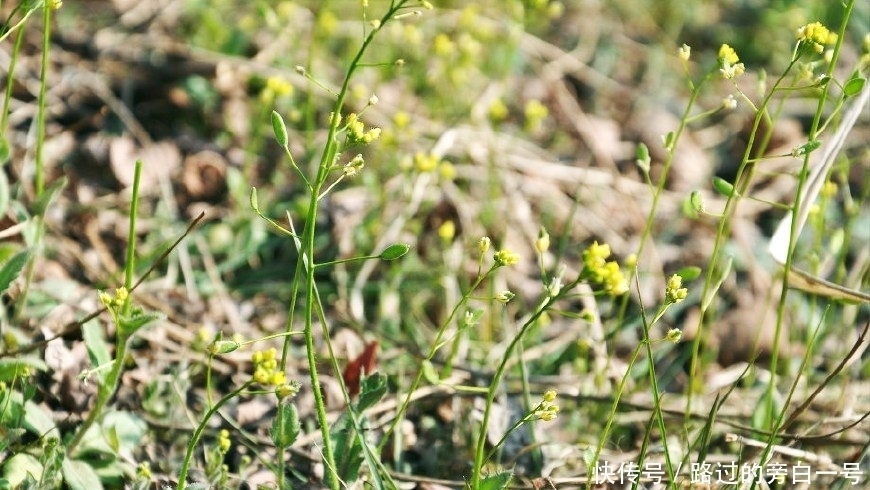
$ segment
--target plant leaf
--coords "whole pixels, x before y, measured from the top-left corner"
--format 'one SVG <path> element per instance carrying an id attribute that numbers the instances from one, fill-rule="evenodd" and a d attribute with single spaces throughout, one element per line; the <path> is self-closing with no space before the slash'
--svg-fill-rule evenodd
<path id="1" fill-rule="evenodd" d="M 3 472 L 4 478 L 8 481 L 12 488 L 20 488 L 28 476 L 37 477 L 43 473 L 43 466 L 36 457 L 27 453 L 18 453 L 9 458 L 3 466 Z"/>
<path id="2" fill-rule="evenodd" d="M 102 326 L 96 321 L 86 322 L 82 327 L 82 333 L 88 352 L 93 367 L 99 367 L 112 361 L 108 346 L 104 339 Z M 96 374 L 101 383 L 104 376 L 103 371 L 99 370 Z"/>
<path id="3" fill-rule="evenodd" d="M 512 472 L 503 471 L 485 476 L 482 480 L 479 488 L 482 490 L 505 490 L 508 486 L 512 478 Z"/>
<path id="4" fill-rule="evenodd" d="M 164 315 L 160 313 L 137 313 L 130 316 L 122 316 L 120 319 L 120 323 L 119 327 L 121 331 L 129 335 L 135 332 L 146 325 L 164 318 Z"/>
<path id="5" fill-rule="evenodd" d="M 365 377 L 362 382 L 360 397 L 355 409 L 361 412 L 373 406 L 381 400 L 387 391 L 387 376 L 379 372 L 375 372 L 370 375 Z"/>
<path id="6" fill-rule="evenodd" d="M 276 447 L 281 448 L 286 448 L 291 446 L 296 440 L 300 432 L 300 424 L 297 410 L 294 404 L 288 401 L 280 403 L 278 410 L 272 424 L 270 434 L 272 440 Z"/>
<path id="7" fill-rule="evenodd" d="M 3 264 L 0 268 L 0 293 L 4 292 L 17 277 L 29 259 L 30 253 L 29 249 L 26 249 L 19 252 Z"/>
<path id="8" fill-rule="evenodd" d="M 31 369 L 41 371 L 45 371 L 49 368 L 41 359 L 33 357 L 20 357 L 16 358 L 4 358 L 0 359 L 0 381 L 10 382 L 17 377 L 24 375 L 27 370 Z"/>
<path id="9" fill-rule="evenodd" d="M 65 458 L 62 464 L 62 473 L 67 486 L 72 490 L 101 490 L 104 488 L 100 479 L 92 467 L 85 462 L 68 458 Z"/>
<path id="10" fill-rule="evenodd" d="M 851 97 L 856 95 L 860 93 L 866 83 L 866 79 L 858 77 L 855 77 L 846 82 L 843 89 L 844 95 L 847 97 Z"/>

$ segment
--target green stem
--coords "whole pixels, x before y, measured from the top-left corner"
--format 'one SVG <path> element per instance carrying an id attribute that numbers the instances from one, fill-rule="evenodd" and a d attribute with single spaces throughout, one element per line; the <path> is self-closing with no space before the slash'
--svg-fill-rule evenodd
<path id="1" fill-rule="evenodd" d="M 106 405 L 116 390 L 123 367 L 126 356 L 128 342 L 130 337 L 124 334 L 120 333 L 120 322 L 115 322 L 119 333 L 117 339 L 116 356 L 112 363 L 112 367 L 103 380 L 98 389 L 97 399 L 94 406 L 83 423 L 79 427 L 73 438 L 67 446 L 66 451 L 67 456 L 71 456 L 76 448 L 80 443 L 85 434 L 98 418 L 100 418 Z"/>
<path id="2" fill-rule="evenodd" d="M 710 260 L 701 294 L 701 298 L 707 298 L 714 286 L 714 274 L 718 272 L 716 266 L 729 231 L 733 216 L 740 198 L 743 194 L 735 192 L 727 197 L 723 212 L 719 221 Z M 770 101 L 794 64 L 793 60 L 776 81 L 769 92 L 764 97 L 756 112 L 748 141 L 734 182 L 741 183 L 748 188 L 749 182 L 744 180 L 744 176 L 748 169 L 755 144 L 755 139 L 761 123 L 765 118 Z M 693 340 L 689 376 L 689 387 L 686 397 L 686 403 L 684 424 L 688 424 L 691 418 L 693 397 L 698 370 L 700 347 L 701 340 L 704 336 L 704 325 L 711 300 L 706 308 L 702 305 L 697 324 L 697 331 Z M 777 321 L 777 330 L 780 330 L 781 322 Z"/>
<path id="3" fill-rule="evenodd" d="M 230 400 L 238 396 L 246 389 L 253 384 L 253 380 L 249 380 L 240 387 L 221 398 L 214 406 L 210 407 L 194 431 L 189 441 L 183 462 L 179 473 L 177 490 L 184 490 L 189 469 L 195 449 L 211 417 L 226 403 Z"/>
<path id="4" fill-rule="evenodd" d="M 627 366 L 626 373 L 622 378 L 615 394 L 609 415 L 595 451 L 592 461 L 593 468 L 587 470 L 587 482 L 586 486 L 587 490 L 591 489 L 593 482 L 592 478 L 595 473 L 594 469 L 597 467 L 597 463 L 604 446 L 607 434 L 609 434 L 611 428 L 616 417 L 616 413 L 621 396 L 626 386 L 629 375 L 639 356 L 643 342 L 637 345 Z"/>
<path id="5" fill-rule="evenodd" d="M 122 314 L 118 313 L 114 308 L 110 308 L 116 331 L 116 348 L 115 357 L 110 370 L 99 387 L 97 399 L 93 408 L 84 422 L 79 428 L 67 448 L 67 452 L 69 456 L 80 442 L 87 431 L 102 414 L 103 410 L 117 388 L 124 365 L 129 340 L 132 334 L 126 331 L 121 319 L 128 316 L 132 307 L 131 295 L 128 293 L 122 306 Z M 135 165 L 132 199 L 130 210 L 127 251 L 127 262 L 125 266 L 125 288 L 129 292 L 133 288 L 133 274 L 136 239 L 135 230 L 142 162 L 138 160 Z"/>
<path id="6" fill-rule="evenodd" d="M 466 292 L 452 310 L 448 316 L 438 329 L 436 336 L 426 357 L 423 362 L 430 362 L 435 356 L 442 346 L 448 328 L 458 313 L 470 299 L 472 294 L 489 275 L 496 268 L 494 267 L 482 275 L 479 274 L 477 279 Z M 396 414 L 390 426 L 385 432 L 383 437 L 378 447 L 379 451 L 383 449 L 392 434 L 402 419 L 412 400 L 413 395 L 422 383 L 424 376 L 424 369 L 419 369 L 406 394 L 403 401 Z M 449 357 L 445 365 L 450 365 L 453 358 Z M 457 335 L 461 334 L 457 331 Z"/>
<path id="7" fill-rule="evenodd" d="M 489 418 L 496 394 L 499 388 L 501 379 L 514 350 L 522 340 L 529 329 L 535 324 L 538 319 L 556 299 L 549 296 L 542 301 L 533 314 L 520 329 L 508 345 L 494 374 L 487 393 L 486 403 L 475 450 L 475 459 L 472 469 L 471 490 L 479 490 L 482 471 L 485 461 L 485 447 L 487 438 Z M 576 283 L 566 287 L 565 290 L 570 290 Z"/>
<path id="8" fill-rule="evenodd" d="M 780 298 L 777 310 L 777 327 L 775 331 L 773 344 L 774 348 L 770 363 L 771 378 L 768 384 L 766 393 L 767 403 L 767 414 L 772 420 L 779 343 L 781 335 L 781 327 L 785 313 L 790 271 L 792 266 L 793 256 L 799 233 L 800 222 L 797 215 L 802 206 L 805 185 L 809 174 L 810 153 L 804 156 L 793 206 L 791 226 L 787 253 L 784 268 Z M 829 78 L 833 76 L 855 0 L 850 0 L 845 6 L 845 10 L 832 56 L 827 68 L 826 74 Z M 828 96 L 830 82 L 823 87 L 809 132 L 809 141 L 817 141 L 821 119 Z M 765 461 L 771 450 L 773 442 L 784 420 L 787 404 L 777 414 L 776 419 L 771 421 L 767 443 L 760 457 L 760 461 Z M 794 65 L 796 58 L 789 67 Z"/>
<path id="9" fill-rule="evenodd" d="M 129 213 L 128 238 L 125 268 L 125 278 L 124 287 L 128 292 L 132 290 L 134 281 L 135 259 L 136 237 L 136 222 L 138 210 L 139 192 L 143 162 L 137 159 L 134 169 L 134 178 L 132 192 L 131 205 Z M 123 316 L 129 316 L 132 306 L 131 295 L 128 294 L 122 308 Z"/>
<path id="10" fill-rule="evenodd" d="M 337 134 L 341 112 L 351 79 L 359 66 L 363 56 L 379 29 L 374 29 L 366 35 L 360 48 L 349 66 L 333 107 L 333 116 L 330 121 L 326 144 L 322 153 L 316 176 L 311 185 L 308 210 L 301 240 L 301 248 L 296 271 L 305 274 L 304 287 L 305 306 L 304 311 L 304 334 L 311 385 L 315 401 L 318 423 L 320 427 L 322 438 L 324 462 L 328 472 L 327 482 L 332 490 L 339 490 L 340 484 L 331 442 L 325 402 L 319 382 L 313 327 L 315 312 L 315 279 L 314 242 L 321 191 L 325 183 L 338 151 Z M 392 5 L 380 22 L 382 27 L 406 2 L 402 1 Z M 329 336 L 328 326 L 324 323 L 322 328 L 325 339 Z M 289 346 L 285 343 L 285 354 Z"/>
<path id="11" fill-rule="evenodd" d="M 37 137 L 35 155 L 35 163 L 36 167 L 35 176 L 35 187 L 37 199 L 41 197 L 44 191 L 44 159 L 43 154 L 45 137 L 46 115 L 46 99 L 48 70 L 50 47 L 50 30 L 51 10 L 47 5 L 43 5 L 43 41 L 41 63 L 40 89 L 39 94 L 37 120 Z"/>

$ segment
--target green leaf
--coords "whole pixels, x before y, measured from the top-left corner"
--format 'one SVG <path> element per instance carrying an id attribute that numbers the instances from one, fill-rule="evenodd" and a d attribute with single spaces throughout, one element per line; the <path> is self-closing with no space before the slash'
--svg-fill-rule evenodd
<path id="1" fill-rule="evenodd" d="M 736 192 L 732 184 L 723 179 L 719 177 L 713 177 L 712 185 L 714 189 L 720 194 L 727 197 L 735 196 Z"/>
<path id="2" fill-rule="evenodd" d="M 43 466 L 35 456 L 27 453 L 18 453 L 9 458 L 3 466 L 3 474 L 10 484 L 11 488 L 21 488 L 28 475 L 37 478 L 43 473 Z"/>
<path id="3" fill-rule="evenodd" d="M 485 476 L 481 481 L 479 489 L 484 490 L 505 490 L 508 486 L 512 478 L 512 472 L 503 471 Z"/>
<path id="4" fill-rule="evenodd" d="M 333 446 L 335 457 L 336 470 L 341 480 L 347 482 L 353 482 L 357 480 L 360 468 L 364 460 L 361 442 L 353 426 L 353 422 L 350 419 L 348 413 L 343 413 L 330 430 L 330 437 L 333 442 Z"/>
<path id="5" fill-rule="evenodd" d="M 706 310 L 712 302 L 721 286 L 730 274 L 731 266 L 732 268 L 733 257 L 727 256 L 724 264 L 718 278 L 714 283 L 712 288 L 708 290 L 707 295 L 702 302 L 702 310 Z"/>
<path id="6" fill-rule="evenodd" d="M 637 147 L 636 159 L 636 163 L 639 168 L 645 173 L 649 173 L 650 169 L 651 159 L 647 145 L 642 142 Z"/>
<path id="7" fill-rule="evenodd" d="M 696 190 L 691 192 L 690 198 L 691 206 L 695 213 L 703 213 L 705 210 L 705 206 L 700 192 Z"/>
<path id="8" fill-rule="evenodd" d="M 66 177 L 61 177 L 53 182 L 38 199 L 33 204 L 33 211 L 34 215 L 43 215 L 53 200 L 67 184 L 67 180 Z"/>
<path id="9" fill-rule="evenodd" d="M 665 135 L 665 136 L 663 140 L 665 149 L 669 152 L 673 151 L 673 147 L 675 140 L 675 134 L 672 130 Z"/>
<path id="10" fill-rule="evenodd" d="M 62 464 L 62 473 L 67 486 L 72 490 L 101 490 L 104 488 L 100 479 L 92 467 L 85 462 L 68 458 L 65 458 Z"/>
<path id="11" fill-rule="evenodd" d="M 381 400 L 386 393 L 388 388 L 387 383 L 387 376 L 379 372 L 375 372 L 367 376 L 361 381 L 359 400 L 356 405 L 356 409 L 361 412 L 373 406 Z"/>
<path id="12" fill-rule="evenodd" d="M 119 327 L 122 332 L 129 335 L 135 332 L 146 325 L 162 319 L 166 316 L 160 313 L 147 313 L 139 312 L 129 316 L 122 316 L 120 319 L 120 323 Z"/>
<path id="13" fill-rule="evenodd" d="M 9 161 L 11 153 L 11 148 L 8 140 L 4 135 L 0 135 L 0 166 L 2 166 Z M 0 175 L 5 175 L 1 171 Z"/>
<path id="14" fill-rule="evenodd" d="M 440 383 L 440 378 L 431 361 L 427 360 L 424 360 L 422 366 L 423 375 L 425 380 L 429 383 L 434 385 Z"/>
<path id="15" fill-rule="evenodd" d="M 82 332 L 84 341 L 93 367 L 99 367 L 109 363 L 112 361 L 108 345 L 105 340 L 103 334 L 103 329 L 99 322 L 92 321 L 85 323 L 82 327 Z M 100 370 L 96 373 L 101 383 L 104 376 L 104 371 Z"/>
<path id="16" fill-rule="evenodd" d="M 281 448 L 289 448 L 296 440 L 300 432 L 300 424 L 297 410 L 294 403 L 288 401 L 284 401 L 279 405 L 278 410 L 271 427 L 270 436 L 276 447 Z"/>
<path id="17" fill-rule="evenodd" d="M 860 93 L 863 89 L 866 83 L 866 79 L 858 77 L 855 77 L 846 82 L 843 89 L 844 95 L 847 97 L 851 97 L 856 95 Z"/>
<path id="18" fill-rule="evenodd" d="M 38 405 L 32 401 L 27 401 L 24 405 L 25 410 L 24 417 L 24 426 L 28 431 L 41 437 L 60 437 L 54 421 L 50 414 L 40 405 Z"/>
<path id="19" fill-rule="evenodd" d="M 700 267 L 694 266 L 688 266 L 683 268 L 676 272 L 684 281 L 691 281 L 699 277 L 702 271 Z"/>
<path id="20" fill-rule="evenodd" d="M 251 188 L 250 197 L 250 205 L 251 207 L 254 211 L 259 213 L 258 200 L 257 190 L 255 186 Z"/>
<path id="21" fill-rule="evenodd" d="M 19 357 L 17 358 L 4 358 L 0 359 L 0 381 L 10 382 L 16 378 L 24 375 L 30 370 L 47 371 L 48 367 L 45 362 L 38 358 L 34 357 Z"/>
<path id="22" fill-rule="evenodd" d="M 282 147 L 286 148 L 288 144 L 289 140 L 288 134 L 285 122 L 278 112 L 273 110 L 271 114 L 271 121 L 274 133 L 277 141 Z"/>
<path id="23" fill-rule="evenodd" d="M 409 245 L 402 243 L 396 243 L 398 244 L 393 244 L 387 247 L 379 256 L 380 259 L 389 261 L 391 260 L 395 260 L 407 254 L 410 249 Z"/>
<path id="24" fill-rule="evenodd" d="M 4 172 L 0 170 L 0 216 L 5 216 L 9 205 L 10 197 L 10 189 L 8 180 Z M 0 137 L 0 154 L 2 151 L 2 137 Z M 0 166 L 2 166 L 3 158 L 1 153 L 0 156 Z"/>
<path id="25" fill-rule="evenodd" d="M 28 261 L 30 254 L 29 249 L 25 249 L 15 255 L 0 267 L 0 293 L 4 292 L 17 277 Z"/>
<path id="26" fill-rule="evenodd" d="M 110 428 L 114 431 L 115 443 L 119 452 L 126 452 L 131 455 L 139 446 L 147 431 L 147 425 L 142 419 L 132 412 L 124 411 L 112 411 L 105 415 L 101 424 L 105 428 Z"/>

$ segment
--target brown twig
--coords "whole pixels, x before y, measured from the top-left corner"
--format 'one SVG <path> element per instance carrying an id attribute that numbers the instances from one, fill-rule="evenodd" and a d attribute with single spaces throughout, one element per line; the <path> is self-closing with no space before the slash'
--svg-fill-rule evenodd
<path id="1" fill-rule="evenodd" d="M 33 343 L 12 351 L 0 353 L 0 358 L 11 357 L 27 353 L 40 348 L 52 341 L 69 335 L 80 329 L 82 325 L 95 318 L 107 310 L 103 307 L 89 314 L 82 319 L 71 322 L 65 325 L 61 331 L 53 336 L 42 341 Z M 133 286 L 130 292 L 134 291 L 180 243 L 196 226 L 205 216 L 205 212 L 201 212 L 188 226 L 182 235 L 155 260 L 148 269 L 136 282 Z"/>

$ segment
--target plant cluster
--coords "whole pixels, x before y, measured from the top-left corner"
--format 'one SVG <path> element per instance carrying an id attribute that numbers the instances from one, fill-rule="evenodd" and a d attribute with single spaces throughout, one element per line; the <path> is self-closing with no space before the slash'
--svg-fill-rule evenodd
<path id="1" fill-rule="evenodd" d="M 309 11 L 346 64 L 329 67 L 323 58 L 294 67 L 297 86 L 278 76 L 261 77 L 249 88 L 257 102 L 258 126 L 270 127 L 287 171 L 279 180 L 295 191 L 292 199 L 246 172 L 235 173 L 228 192 L 249 206 L 243 229 L 269 228 L 293 257 L 279 293 L 287 316 L 280 331 L 249 337 L 237 332 L 202 332 L 195 345 L 191 380 L 202 384 L 203 399 L 187 408 L 184 457 L 171 463 L 171 489 L 238 488 L 234 471 L 260 464 L 274 475 L 274 489 L 298 488 L 313 475 L 299 475 L 300 450 L 311 446 L 320 480 L 329 488 L 402 489 L 401 476 L 407 467 L 404 423 L 426 417 L 419 398 L 428 388 L 475 397 L 475 406 L 458 408 L 470 420 L 454 451 L 468 459 L 460 480 L 470 490 L 508 489 L 516 481 L 514 439 L 530 433 L 537 489 L 545 484 L 541 449 L 555 430 L 588 415 L 589 432 L 579 435 L 585 488 L 598 484 L 598 465 L 631 430 L 636 430 L 635 466 L 661 460 L 663 479 L 672 489 L 688 485 L 687 466 L 709 455 L 720 410 L 741 382 L 759 384 L 750 430 L 759 440 L 758 465 L 771 462 L 820 391 L 832 382 L 812 377 L 812 356 L 825 332 L 827 314 L 842 302 L 868 305 L 866 293 L 819 277 L 822 267 L 798 268 L 811 252 L 798 243 L 805 224 L 842 268 L 853 258 L 847 245 L 822 243 L 836 197 L 855 202 L 848 189 L 848 162 L 837 164 L 839 145 L 856 123 L 853 107 L 867 105 L 868 51 L 844 77 L 841 57 L 855 2 L 843 2 L 841 24 L 831 30 L 820 22 L 805 23 L 793 33 L 793 49 L 782 73 L 768 75 L 727 43 L 713 53 L 685 44 L 673 50 L 673 65 L 681 65 L 689 95 L 678 126 L 662 135 L 663 162 L 656 162 L 646 144 L 637 145 L 636 165 L 650 204 L 640 237 L 619 254 L 606 241 L 571 242 L 570 223 L 550 223 L 539 215 L 521 249 L 494 216 L 472 231 L 448 202 L 420 221 L 417 211 L 431 195 L 461 194 L 464 179 L 497 169 L 469 169 L 448 152 L 450 129 L 429 149 L 420 143 L 422 129 L 405 110 L 379 111 L 387 94 L 372 94 L 373 72 L 391 80 L 412 65 L 427 73 L 404 86 L 451 118 L 473 106 L 487 130 L 508 126 L 544 141 L 553 116 L 543 96 L 511 101 L 505 91 L 475 102 L 464 92 L 483 93 L 485 80 L 512 71 L 513 57 L 488 54 L 489 50 L 513 52 L 527 30 L 559 18 L 570 2 L 510 1 L 507 15 L 525 20 L 506 27 L 483 15 L 476 4 L 447 10 L 447 18 L 432 16 L 433 4 L 424 0 L 361 1 L 350 21 L 325 5 Z M 166 315 L 137 304 L 137 288 L 198 224 L 194 222 L 146 268 L 141 267 L 138 226 L 143 161 L 135 161 L 122 280 L 93 293 L 101 305 L 93 314 L 75 321 L 91 361 L 79 378 L 96 389 L 80 422 L 62 428 L 39 402 L 39 375 L 51 369 L 9 324 L 33 317 L 31 283 L 49 245 L 46 218 L 65 182 L 44 182 L 47 70 L 43 70 L 37 110 L 33 182 L 0 182 L 0 218 L 12 213 L 24 224 L 21 245 L 0 247 L 0 293 L 15 291 L 0 312 L 4 325 L 0 359 L 0 488 L 151 488 L 155 462 L 140 461 L 152 421 L 115 400 L 135 342 Z M 753 358 L 739 378 L 702 409 L 708 329 L 726 303 L 719 293 L 735 278 L 730 241 L 740 206 L 757 201 L 788 215 L 769 248 L 783 279 L 774 292 L 776 313 L 773 348 L 767 371 Z M 648 279 L 648 248 L 655 245 L 674 161 L 690 127 L 742 109 L 752 119 L 749 140 L 732 181 L 719 176 L 685 196 L 682 217 L 715 231 L 706 264 L 683 266 L 657 279 L 655 305 L 641 293 L 640 281 Z M 594 374 L 588 386 L 566 395 L 561 387 L 536 385 L 531 378 L 547 365 L 525 356 L 556 326 L 570 324 L 595 333 L 582 334 L 550 366 Z M 324 220 L 343 193 L 358 186 L 367 190 L 367 198 L 385 205 L 403 202 L 392 220 L 359 220 L 351 236 L 352 246 L 335 252 Z M 806 351 L 798 367 L 784 366 L 779 347 L 793 295 L 788 288 L 805 288 L 817 299 L 804 304 L 819 325 L 806 325 Z M 384 312 L 394 292 L 409 310 L 380 314 L 373 340 L 359 358 L 342 365 L 335 339 L 344 316 L 362 326 L 373 308 Z M 768 155 L 773 128 L 793 97 L 815 103 L 806 141 L 784 154 Z M 30 14 L 44 13 L 44 64 L 50 54 L 50 20 L 62 2 L 26 2 L 14 7 L 0 31 L 0 43 L 18 35 L 8 71 L 9 88 Z M 767 160 L 792 157 L 795 194 L 789 202 L 766 202 L 754 185 Z M 233 425 L 227 409 L 242 400 L 261 399 L 271 407 L 266 442 Z M 377 366 L 378 344 L 391 341 L 410 328 L 403 374 Z M 683 416 L 674 416 L 666 360 L 680 355 L 684 369 Z M 641 391 L 648 401 L 647 423 L 635 429 L 619 419 L 629 394 Z M 11 88 L 0 121 L 0 167 L 14 158 L 7 130 Z M 617 338 L 629 324 L 636 326 L 637 340 L 626 353 L 616 353 Z M 272 12 L 274 23 L 289 22 L 301 6 L 286 1 Z M 725 83 L 728 95 L 707 107 L 702 95 Z M 697 307 L 689 340 L 676 318 Z M 234 456 L 242 445 L 264 451 L 259 462 Z M 209 224 L 215 243 L 236 240 L 235 233 Z M 591 391 L 604 394 L 587 413 L 579 401 Z M 245 367 L 217 382 L 222 364 Z M 841 221 L 851 223 L 867 211 L 851 208 Z M 336 383 L 341 400 L 329 400 L 328 382 Z M 471 345 L 484 345 L 477 357 L 463 355 Z M 755 94 L 740 81 L 757 76 Z M 204 16 L 199 37 L 217 20 Z M 235 259 L 228 271 L 244 270 L 244 259 Z M 341 33 L 348 21 L 357 27 L 356 35 Z M 313 414 L 304 413 L 303 395 L 310 398 Z M 266 152 L 260 140 L 247 149 Z M 423 27 L 431 16 L 437 33 Z M 267 241 L 248 237 L 255 249 Z M 519 411 L 502 408 L 518 400 Z M 844 358 L 860 361 L 853 349 Z M 300 356 L 305 368 L 292 369 Z"/>

